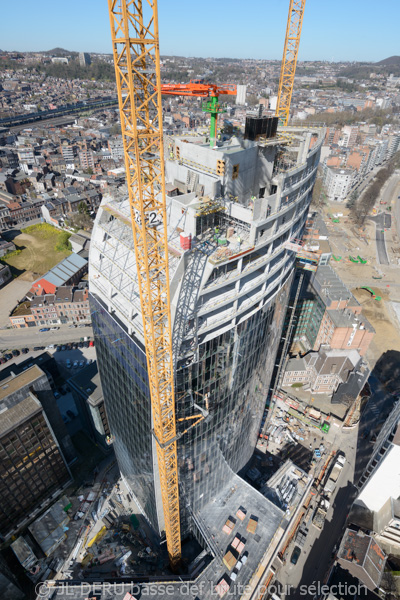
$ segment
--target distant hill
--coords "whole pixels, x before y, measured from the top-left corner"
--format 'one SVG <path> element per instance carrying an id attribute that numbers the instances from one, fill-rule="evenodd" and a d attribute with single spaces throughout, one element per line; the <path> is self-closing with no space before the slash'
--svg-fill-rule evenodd
<path id="1" fill-rule="evenodd" d="M 48 54 L 52 54 L 63 57 L 68 56 L 79 54 L 77 52 L 73 51 L 69 51 L 65 49 L 56 47 L 58 48 L 55 48 L 47 51 L 43 51 L 40 53 Z"/>
<path id="2" fill-rule="evenodd" d="M 400 67 L 400 56 L 392 56 L 387 58 L 376 63 L 375 62 L 375 66 L 395 66 Z"/>

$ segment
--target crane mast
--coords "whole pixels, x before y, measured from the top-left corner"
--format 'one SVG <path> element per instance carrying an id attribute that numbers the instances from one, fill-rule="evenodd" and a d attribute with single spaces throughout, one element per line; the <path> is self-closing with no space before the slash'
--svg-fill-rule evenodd
<path id="1" fill-rule="evenodd" d="M 281 69 L 278 94 L 276 113 L 280 120 L 280 124 L 285 126 L 288 124 L 293 87 L 298 55 L 303 18 L 306 0 L 290 0 L 289 10 L 286 33 Z"/>
<path id="2" fill-rule="evenodd" d="M 181 545 L 176 432 L 168 259 L 167 225 L 166 214 L 159 45 L 157 0 L 108 0 L 109 13 L 124 152 L 138 280 L 143 321 L 154 434 L 156 445 L 167 546 L 172 568 L 178 565 L 181 555 Z"/>

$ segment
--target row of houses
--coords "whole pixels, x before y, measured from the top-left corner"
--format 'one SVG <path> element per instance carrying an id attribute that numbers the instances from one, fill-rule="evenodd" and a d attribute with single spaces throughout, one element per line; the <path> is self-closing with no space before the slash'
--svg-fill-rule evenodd
<path id="1" fill-rule="evenodd" d="M 76 288 L 72 286 L 62 286 L 56 289 L 55 293 L 36 296 L 30 300 L 26 300 L 15 308 L 9 318 L 13 328 L 20 328 L 36 326 L 53 326 L 59 324 L 83 324 L 90 323 L 90 309 L 88 297 L 88 288 Z"/>
<path id="2" fill-rule="evenodd" d="M 85 323 L 90 322 L 90 312 L 87 283 L 81 281 L 88 269 L 88 260 L 79 254 L 72 253 L 34 282 L 24 301 L 15 308 L 10 315 L 10 322 L 14 328 L 62 324 L 67 323 Z"/>

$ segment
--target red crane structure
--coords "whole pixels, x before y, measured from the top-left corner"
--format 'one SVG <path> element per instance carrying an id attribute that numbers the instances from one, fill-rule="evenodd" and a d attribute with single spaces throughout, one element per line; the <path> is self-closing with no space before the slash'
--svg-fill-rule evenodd
<path id="1" fill-rule="evenodd" d="M 205 112 L 210 113 L 211 117 L 210 132 L 210 146 L 214 147 L 217 130 L 217 122 L 218 114 L 226 112 L 225 107 L 218 102 L 220 95 L 237 95 L 237 90 L 236 85 L 225 84 L 221 85 L 210 84 L 200 80 L 192 80 L 187 84 L 161 84 L 161 94 L 184 96 L 201 97 L 208 98 L 208 100 L 203 102 L 202 109 Z"/>

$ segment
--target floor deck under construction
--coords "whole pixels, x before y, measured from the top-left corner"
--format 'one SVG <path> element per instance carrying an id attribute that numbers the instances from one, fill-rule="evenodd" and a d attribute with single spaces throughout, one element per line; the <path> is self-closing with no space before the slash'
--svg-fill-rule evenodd
<path id="1" fill-rule="evenodd" d="M 177 600 L 185 596 L 204 600 L 217 597 L 216 587 L 223 578 L 229 586 L 229 594 L 231 598 L 242 597 L 246 586 L 257 587 L 259 580 L 270 566 L 282 540 L 291 524 L 291 517 L 243 480 L 236 474 L 228 486 L 196 516 L 196 523 L 203 536 L 207 539 L 215 554 L 215 558 L 206 566 L 204 570 L 190 580 L 187 576 L 176 577 L 170 576 L 128 577 L 115 580 L 110 579 L 100 585 L 87 581 L 56 581 L 54 600 L 66 600 L 72 596 L 76 600 L 85 600 L 90 592 L 101 592 L 101 600 L 124 600 L 126 593 L 130 592 L 135 598 L 146 595 L 163 598 L 167 596 Z M 297 498 L 299 506 L 304 496 Z M 238 568 L 237 564 L 240 559 L 242 566 Z M 166 595 L 166 585 L 170 586 Z M 252 592 L 245 596 L 251 598 Z"/>

